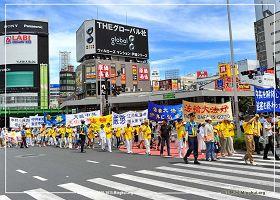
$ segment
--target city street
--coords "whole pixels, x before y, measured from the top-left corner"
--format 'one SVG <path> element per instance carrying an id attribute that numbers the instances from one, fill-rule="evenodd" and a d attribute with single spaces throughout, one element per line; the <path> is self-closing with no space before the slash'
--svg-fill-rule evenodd
<path id="1" fill-rule="evenodd" d="M 280 173 L 279 160 L 277 164 L 275 176 L 277 193 L 273 193 L 274 179 L 273 164 L 274 160 L 263 161 L 261 156 L 254 156 L 258 165 L 256 166 L 245 165 L 242 159 L 242 153 L 236 154 L 232 157 L 223 158 L 216 162 L 211 162 L 201 161 L 202 165 L 194 165 L 191 161 L 189 165 L 184 164 L 182 160 L 177 158 L 162 158 L 158 156 L 130 155 L 116 150 L 111 153 L 88 149 L 86 153 L 81 154 L 78 150 L 72 150 L 49 147 L 44 148 L 32 147 L 27 149 L 11 148 L 7 148 L 7 191 L 9 193 L 4 195 L 4 184 L 1 184 L 0 200 L 10 199 L 15 200 L 43 199 L 48 200 L 52 199 L 56 200 L 95 199 L 175 199 L 251 199 L 280 199 Z M 1 165 L 1 172 L 0 179 L 4 181 L 4 157 L 5 149 L 0 149 Z"/>

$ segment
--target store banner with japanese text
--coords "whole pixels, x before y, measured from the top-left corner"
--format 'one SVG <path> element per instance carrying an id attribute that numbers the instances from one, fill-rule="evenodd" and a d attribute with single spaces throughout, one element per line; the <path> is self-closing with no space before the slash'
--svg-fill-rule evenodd
<path id="1" fill-rule="evenodd" d="M 109 122 L 112 126 L 112 114 L 109 115 L 96 117 L 94 117 L 96 116 L 90 117 L 91 124 L 92 123 L 98 126 L 99 127 L 100 127 L 102 123 L 105 127 Z"/>
<path id="2" fill-rule="evenodd" d="M 84 112 L 83 112 L 75 114 L 66 114 L 66 125 L 76 126 L 81 125 L 81 120 L 84 120 L 85 122 L 85 124 L 90 124 L 91 117 L 96 117 L 100 116 L 100 110 L 96 110 L 98 111 Z"/>
<path id="3" fill-rule="evenodd" d="M 275 112 L 280 112 L 280 90 L 276 90 L 273 88 L 264 88 L 254 87 L 255 101 L 255 103 L 256 113 L 273 112 L 275 108 Z"/>
<path id="4" fill-rule="evenodd" d="M 183 101 L 183 108 L 184 120 L 188 120 L 188 115 L 191 113 L 195 113 L 197 123 L 198 122 L 205 122 L 206 117 L 211 117 L 214 123 L 225 119 L 233 120 L 232 110 L 231 106 L 231 102 L 224 103 L 220 104 L 201 102 L 203 103 L 197 103 L 193 102 Z"/>
<path id="5" fill-rule="evenodd" d="M 65 124 L 66 120 L 66 115 L 64 114 L 59 114 L 52 116 L 50 114 L 44 113 L 44 123 L 48 126 L 57 125 L 61 125 Z"/>
<path id="6" fill-rule="evenodd" d="M 29 126 L 30 124 L 30 119 L 28 118 L 21 118 L 11 117 L 9 118 L 10 122 L 10 128 L 22 128 L 23 125 Z"/>
<path id="7" fill-rule="evenodd" d="M 126 127 L 128 123 L 129 124 L 132 126 L 135 126 L 140 125 L 145 122 L 148 118 L 148 109 L 147 109 L 143 111 L 130 111 L 122 114 L 118 114 L 113 112 L 112 115 L 112 127 L 115 128 L 122 127 Z"/>
<path id="8" fill-rule="evenodd" d="M 149 102 L 148 109 L 148 117 L 150 120 L 157 121 L 161 121 L 164 119 L 169 120 L 173 120 L 182 119 L 182 104 L 174 105 L 159 105 L 152 102 Z"/>

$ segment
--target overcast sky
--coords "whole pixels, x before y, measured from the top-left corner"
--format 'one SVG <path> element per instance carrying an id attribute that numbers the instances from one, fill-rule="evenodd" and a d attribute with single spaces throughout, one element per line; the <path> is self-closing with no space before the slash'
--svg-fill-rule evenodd
<path id="1" fill-rule="evenodd" d="M 50 63 L 51 83 L 59 83 L 58 73 L 59 70 L 58 51 L 71 51 L 71 62 L 75 67 L 78 64 L 75 59 L 75 33 L 84 20 L 89 19 L 96 19 L 98 9 L 98 19 L 120 23 L 126 23 L 126 12 L 127 14 L 127 24 L 149 29 L 149 39 L 150 61 L 151 67 L 159 69 L 163 78 L 165 69 L 179 68 L 182 75 L 195 72 L 202 69 L 207 70 L 211 73 L 216 73 L 217 69 L 217 63 L 223 61 L 229 61 L 230 55 L 228 29 L 226 6 L 210 5 L 165 5 L 161 6 L 155 5 L 120 5 L 117 3 L 127 4 L 162 3 L 160 4 L 196 3 L 209 4 L 226 3 L 226 0 L 187 0 L 183 1 L 177 0 L 123 0 L 119 1 L 109 0 L 75 0 L 77 1 L 69 0 L 7 0 L 1 4 L 1 10 L 0 19 L 5 20 L 4 7 L 5 3 L 45 3 L 49 4 L 56 3 L 65 3 L 70 4 L 74 3 L 101 4 L 117 4 L 119 5 L 6 5 L 7 20 L 15 19 L 36 20 L 43 20 L 49 22 L 50 58 Z M 254 35 L 254 29 L 255 13 L 254 6 L 231 6 L 234 45 L 235 53 L 235 60 L 246 59 L 256 59 Z M 244 3 L 253 4 L 253 0 L 232 0 L 231 3 Z"/>

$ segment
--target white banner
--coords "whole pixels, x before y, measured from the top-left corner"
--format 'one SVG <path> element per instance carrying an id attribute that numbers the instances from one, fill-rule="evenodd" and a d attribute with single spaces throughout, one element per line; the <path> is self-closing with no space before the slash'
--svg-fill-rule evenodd
<path id="1" fill-rule="evenodd" d="M 29 126 L 30 124 L 30 118 L 19 118 L 11 117 L 9 118 L 10 120 L 10 128 L 20 128 L 24 125 Z"/>
<path id="2" fill-rule="evenodd" d="M 129 124 L 132 126 L 135 126 L 140 125 L 148 119 L 148 109 L 145 109 L 147 110 L 136 112 L 138 111 L 129 111 L 125 113 L 121 114 L 118 114 L 113 112 L 112 115 L 112 127 L 115 128 L 128 126 L 126 125 Z"/>
<path id="3" fill-rule="evenodd" d="M 44 116 L 31 116 L 29 117 L 30 121 L 30 126 L 31 128 L 36 127 L 41 127 L 41 126 L 44 122 Z"/>
<path id="4" fill-rule="evenodd" d="M 95 117 L 101 116 L 100 115 L 100 110 L 96 110 L 98 111 L 85 112 L 74 114 L 66 114 L 66 125 L 70 124 L 72 126 L 76 126 L 81 125 L 81 120 L 84 120 L 86 124 L 90 124 L 90 117 L 96 116 Z"/>

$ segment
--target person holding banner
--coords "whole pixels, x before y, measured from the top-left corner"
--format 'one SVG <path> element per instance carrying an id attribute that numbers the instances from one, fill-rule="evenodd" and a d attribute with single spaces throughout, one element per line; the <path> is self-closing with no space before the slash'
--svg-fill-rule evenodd
<path id="1" fill-rule="evenodd" d="M 198 162 L 198 142 L 197 138 L 198 124 L 194 121 L 195 117 L 195 115 L 194 113 L 190 113 L 189 116 L 190 119 L 189 122 L 186 123 L 185 128 L 186 133 L 187 131 L 188 137 L 188 144 L 189 148 L 183 159 L 184 159 L 185 163 L 188 164 L 188 158 L 191 154 L 193 151 L 194 157 L 194 164 L 200 164 L 200 162 Z"/>
<path id="2" fill-rule="evenodd" d="M 108 122 L 105 128 L 104 128 L 106 136 L 106 141 L 108 149 L 108 153 L 109 151 L 111 154 L 112 150 L 111 150 L 112 148 L 112 140 L 111 142 L 112 138 L 112 130 L 110 122 L 109 124 Z"/>
<path id="3" fill-rule="evenodd" d="M 182 119 L 179 119 L 177 123 L 175 125 L 177 133 L 178 149 L 179 158 L 183 158 L 183 153 L 184 143 L 183 139 L 185 136 L 185 129 Z"/>
<path id="4" fill-rule="evenodd" d="M 252 124 L 255 120 L 256 116 L 252 118 L 250 116 L 246 116 L 243 123 L 243 127 L 245 136 L 246 149 L 247 149 L 246 153 L 244 157 L 245 164 L 248 164 L 248 160 L 252 166 L 257 164 L 255 163 L 252 155 L 253 155 L 255 149 L 254 136 L 253 138 L 254 133 L 254 129 Z"/>
<path id="5" fill-rule="evenodd" d="M 126 129 L 125 127 L 124 136 L 124 138 L 126 142 L 127 153 L 129 154 L 133 153 L 132 150 L 132 145 L 133 133 L 133 129 L 128 122 Z"/>

